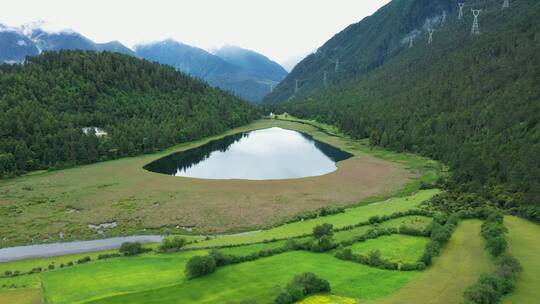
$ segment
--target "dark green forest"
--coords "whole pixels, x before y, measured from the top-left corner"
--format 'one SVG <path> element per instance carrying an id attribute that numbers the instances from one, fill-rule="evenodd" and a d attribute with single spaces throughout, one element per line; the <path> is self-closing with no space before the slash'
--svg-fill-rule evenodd
<path id="1" fill-rule="evenodd" d="M 435 22 L 440 19 L 445 10 L 448 14 L 456 10 L 458 1 L 452 0 L 393 0 L 372 15 L 355 24 L 349 26 L 329 40 L 315 52 L 302 60 L 280 84 L 264 100 L 268 102 L 284 102 L 293 96 L 300 97 L 306 97 L 314 91 L 324 86 L 324 73 L 327 72 L 327 84 L 330 86 L 367 73 L 381 66 L 407 48 L 408 44 L 406 37 L 414 35 L 416 40 L 421 39 L 417 30 L 421 29 L 428 21 Z M 295 93 L 295 85 L 297 79 L 300 90 Z M 468 5 L 474 1 L 467 1 Z M 486 0 L 475 0 L 475 2 Z"/>
<path id="2" fill-rule="evenodd" d="M 284 110 L 304 118 L 312 118 L 335 125 L 354 137 L 371 139 L 371 144 L 399 151 L 417 152 L 441 161 L 451 167 L 451 177 L 444 183 L 451 192 L 438 199 L 444 208 L 479 205 L 486 202 L 506 208 L 529 218 L 540 220 L 540 2 L 533 0 L 513 1 L 511 9 L 501 10 L 501 1 L 485 1 L 480 21 L 481 36 L 471 36 L 472 16 L 469 9 L 463 20 L 457 21 L 457 13 L 449 14 L 446 25 L 435 27 L 434 43 L 428 46 L 426 33 L 415 44 L 373 71 L 324 90 L 320 88 L 307 96 L 294 98 L 285 104 L 268 106 L 275 111 Z"/>
<path id="3" fill-rule="evenodd" d="M 209 86 L 205 83 L 191 78 L 169 67 L 119 54 L 76 51 L 62 51 L 57 53 L 47 52 L 37 57 L 28 57 L 25 65 L 0 65 L 0 177 L 9 177 L 35 170 L 60 168 L 122 157 L 154 152 L 176 144 L 215 134 L 247 123 L 256 118 L 257 114 L 254 108 L 239 98 Z M 84 135 L 82 127 L 98 127 L 106 131 L 108 136 L 98 137 L 93 134 Z"/>

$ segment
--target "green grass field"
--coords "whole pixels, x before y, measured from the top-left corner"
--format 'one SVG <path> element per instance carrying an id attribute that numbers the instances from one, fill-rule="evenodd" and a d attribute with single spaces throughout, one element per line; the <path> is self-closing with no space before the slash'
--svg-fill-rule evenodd
<path id="1" fill-rule="evenodd" d="M 159 288 L 164 286 L 177 285 L 184 280 L 183 270 L 187 261 L 191 256 L 203 254 L 207 251 L 190 251 L 174 254 L 147 254 L 139 257 L 127 258 L 117 258 L 109 260 L 93 262 L 68 269 L 49 271 L 41 275 L 45 293 L 48 303 L 78 303 L 83 301 L 143 290 Z M 339 227 L 367 220 L 371 216 L 377 214 L 388 214 L 413 208 L 436 193 L 436 190 L 428 190 L 406 197 L 393 199 L 378 203 L 353 208 L 343 213 L 273 228 L 265 232 L 272 236 L 294 236 L 305 233 L 309 233 L 315 225 L 326 222 L 332 222 Z M 284 241 L 265 243 L 222 249 L 226 253 L 236 255 L 248 255 L 263 249 L 276 248 L 284 245 Z M 403 224 L 423 229 L 430 222 L 430 218 L 419 216 L 407 216 L 391 220 L 380 225 L 386 227 L 398 227 Z M 256 234 L 233 237 L 226 237 L 200 242 L 199 246 L 219 245 L 260 241 L 259 237 L 255 238 Z M 336 240 L 349 239 L 354 236 L 360 235 L 372 227 L 366 226 L 351 230 L 336 233 Z M 31 261 L 21 261 L 15 263 L 31 265 Z M 80 290 L 84 291 L 70 293 L 65 290 Z M 382 242 L 380 246 L 387 246 L 387 242 Z M 331 256 L 333 262 L 341 262 Z"/>
<path id="2" fill-rule="evenodd" d="M 360 243 L 354 244 L 350 247 L 355 254 L 369 255 L 370 251 L 379 250 L 381 253 L 382 258 L 395 262 L 406 263 L 415 263 L 422 255 L 424 249 L 429 240 L 428 238 L 423 237 L 419 237 L 399 235 L 389 235 L 391 236 L 386 236 Z"/>
<path id="3" fill-rule="evenodd" d="M 523 268 L 523 272 L 520 274 L 515 291 L 503 299 L 503 303 L 507 304 L 536 303 L 540 302 L 540 226 L 517 217 L 507 216 L 505 219 L 505 224 L 509 231 L 508 238 L 509 246 L 509 250 L 512 255 L 519 260 Z"/>
<path id="4" fill-rule="evenodd" d="M 377 227 L 382 228 L 389 228 L 391 227 L 398 228 L 403 225 L 419 229 L 424 229 L 431 223 L 432 219 L 428 217 L 418 216 L 407 216 L 398 218 L 387 221 L 377 225 Z M 368 226 L 363 226 L 359 227 L 349 230 L 342 231 L 334 233 L 334 239 L 337 241 L 346 241 L 351 239 L 355 236 L 361 235 L 376 226 Z"/>
<path id="5" fill-rule="evenodd" d="M 201 242 L 190 246 L 191 248 L 211 246 L 218 246 L 230 244 L 245 244 L 274 239 L 292 237 L 310 233 L 315 226 L 320 224 L 327 223 L 333 224 L 335 228 L 338 228 L 366 221 L 372 216 L 377 215 L 387 215 L 395 212 L 413 209 L 439 192 L 436 188 L 432 190 L 424 190 L 407 197 L 398 197 L 390 199 L 377 203 L 347 209 L 345 213 L 316 218 L 284 225 L 255 233 L 217 238 Z"/>
<path id="6" fill-rule="evenodd" d="M 82 265 L 76 265 L 71 268 L 59 269 L 60 264 L 76 260 L 85 256 L 90 256 L 94 261 L 100 253 L 110 253 L 115 251 L 100 252 L 18 261 L 0 264 L 0 271 L 27 271 L 36 267 L 46 269 L 49 264 L 55 264 L 56 270 L 46 271 L 41 274 L 25 275 L 13 278 L 0 278 L 0 300 L 7 290 L 29 288 L 39 288 L 43 284 L 49 303 L 56 303 L 58 294 L 63 294 L 62 298 L 67 297 L 66 304 L 75 300 L 66 295 L 65 289 L 84 290 L 73 295 L 78 299 L 89 299 L 113 295 L 119 293 L 132 292 L 176 284 L 183 279 L 183 269 L 188 258 L 196 254 L 200 254 L 207 251 L 192 251 L 184 253 L 163 255 L 159 254 L 148 254 L 134 258 L 115 258 L 101 261 L 97 261 Z M 252 243 L 276 237 L 289 237 L 311 232 L 314 226 L 321 223 L 330 222 L 340 227 L 364 221 L 373 215 L 389 214 L 414 208 L 437 193 L 437 190 L 425 190 L 407 197 L 395 198 L 372 204 L 348 209 L 343 213 L 289 224 L 258 233 L 238 236 L 228 236 L 207 240 L 202 240 L 197 246 L 212 246 L 243 243 Z M 382 227 L 398 227 L 403 224 L 423 229 L 432 220 L 428 217 L 416 216 L 406 216 L 378 224 Z M 263 249 L 276 248 L 284 245 L 284 240 L 279 242 L 265 243 L 222 249 L 226 253 L 236 255 L 248 255 Z M 365 233 L 372 226 L 366 226 L 335 233 L 336 241 L 347 240 L 355 236 Z M 93 282 L 89 285 L 84 285 L 89 281 Z M 147 245 L 155 248 L 155 245 Z"/>
<path id="7" fill-rule="evenodd" d="M 475 220 L 468 220 L 461 223 L 456 230 L 440 256 L 434 260 L 434 264 L 426 270 L 422 272 L 402 288 L 388 296 L 375 300 L 358 301 L 359 304 L 401 304 L 405 303 L 428 304 L 463 304 L 463 293 L 466 288 L 477 280 L 481 274 L 491 270 L 493 265 L 490 257 L 484 249 L 484 241 L 480 234 L 481 221 Z M 334 302 L 326 297 L 319 297 L 300 302 L 304 304 L 348 303 L 344 299 Z"/>
<path id="8" fill-rule="evenodd" d="M 305 252 L 292 252 L 237 265 L 224 267 L 213 274 L 206 277 L 184 282 L 179 285 L 122 296 L 105 299 L 91 303 L 225 303 L 232 302 L 239 303 L 244 300 L 257 300 L 257 303 L 271 303 L 279 291 L 278 286 L 285 286 L 297 274 L 309 271 L 329 280 L 335 293 L 352 297 L 369 299 L 384 296 L 398 289 L 419 273 L 413 272 L 395 272 L 381 270 L 349 262 L 339 260 L 328 254 L 317 254 Z"/>

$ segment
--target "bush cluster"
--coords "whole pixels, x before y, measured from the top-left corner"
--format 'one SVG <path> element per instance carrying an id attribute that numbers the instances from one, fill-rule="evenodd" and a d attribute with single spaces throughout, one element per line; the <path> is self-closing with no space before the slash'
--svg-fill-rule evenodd
<path id="1" fill-rule="evenodd" d="M 108 254 L 99 254 L 97 258 L 99 260 L 108 259 L 112 258 L 121 257 L 122 255 L 123 254 L 115 253 L 112 253 Z"/>
<path id="2" fill-rule="evenodd" d="M 464 294 L 464 296 L 466 303 L 475 304 L 485 304 L 498 303 L 501 297 L 509 293 L 514 290 L 518 274 L 522 269 L 518 261 L 514 258 L 505 254 L 501 254 L 497 259 L 495 263 L 495 269 L 493 273 L 483 274 L 480 278 L 477 283 L 467 288 Z"/>
<path id="3" fill-rule="evenodd" d="M 382 236 L 396 234 L 399 232 L 396 228 L 391 227 L 384 229 L 380 228 L 376 228 L 368 230 L 365 234 L 351 238 L 350 240 L 343 241 L 339 244 L 343 247 L 347 247 L 350 246 L 355 243 L 362 242 L 364 242 L 371 239 L 375 239 Z"/>
<path id="4" fill-rule="evenodd" d="M 315 219 L 313 218 L 323 217 L 336 214 L 343 213 L 347 210 L 343 207 L 325 207 L 315 211 L 305 212 L 301 214 L 295 216 L 286 221 L 272 227 L 278 226 L 283 224 L 287 224 L 301 221 L 309 219 Z"/>
<path id="5" fill-rule="evenodd" d="M 279 304 L 289 304 L 294 303 L 300 300 L 309 295 L 317 293 L 326 293 L 331 291 L 330 285 L 328 281 L 318 277 L 315 274 L 307 272 L 296 276 L 292 282 L 288 284 L 286 288 L 279 293 L 274 302 L 274 303 Z"/>
<path id="6" fill-rule="evenodd" d="M 119 251 L 125 256 L 134 256 L 143 253 L 151 251 L 151 249 L 145 248 L 144 248 L 140 242 L 126 242 L 122 243 L 120 248 Z"/>
<path id="7" fill-rule="evenodd" d="M 351 261 L 362 264 L 382 269 L 391 270 L 399 270 L 399 264 L 382 258 L 380 251 L 378 250 L 371 251 L 367 256 L 359 254 L 354 254 L 350 248 L 346 248 L 338 252 L 337 252 L 335 256 L 340 259 L 345 260 Z"/>
<path id="8" fill-rule="evenodd" d="M 169 238 L 165 238 L 163 239 L 161 245 L 157 248 L 161 252 L 177 252 L 181 250 L 187 243 L 186 239 L 176 236 L 175 237 Z"/>
<path id="9" fill-rule="evenodd" d="M 502 297 L 514 290 L 518 274 L 522 269 L 518 261 L 513 257 L 506 253 L 507 245 L 506 237 L 507 229 L 504 224 L 504 216 L 501 210 L 490 207 L 485 207 L 477 210 L 484 220 L 482 227 L 482 235 L 486 241 L 486 248 L 492 256 L 496 257 L 495 266 L 495 270 L 491 273 L 483 274 L 478 281 L 467 289 L 464 294 L 465 302 L 472 304 L 485 304 L 498 303 Z"/>
<path id="10" fill-rule="evenodd" d="M 83 264 L 91 261 L 91 258 L 88 256 L 86 256 L 77 260 L 77 264 Z"/>
<path id="11" fill-rule="evenodd" d="M 399 233 L 405 235 L 416 236 L 429 237 L 430 233 L 430 231 L 426 229 L 424 230 L 413 227 L 403 225 L 399 227 Z"/>
<path id="12" fill-rule="evenodd" d="M 419 261 L 420 262 L 427 266 L 431 265 L 432 261 L 434 257 L 439 255 L 442 248 L 448 241 L 456 227 L 459 222 L 460 218 L 459 214 L 456 213 L 449 216 L 443 214 L 439 214 L 435 215 L 432 223 L 428 229 L 430 232 L 430 242 L 426 246 L 423 254 Z"/>
<path id="13" fill-rule="evenodd" d="M 489 216 L 487 217 L 482 226 L 482 235 L 486 241 L 486 249 L 490 252 L 492 256 L 497 257 L 506 251 L 508 246 L 506 240 L 506 236 L 507 230 L 503 222 L 504 216 L 500 210 L 493 209 Z"/>
<path id="14" fill-rule="evenodd" d="M 216 261 L 211 255 L 206 256 L 195 256 L 190 259 L 186 265 L 185 271 L 187 279 L 192 279 L 207 275 L 215 271 L 217 266 Z"/>

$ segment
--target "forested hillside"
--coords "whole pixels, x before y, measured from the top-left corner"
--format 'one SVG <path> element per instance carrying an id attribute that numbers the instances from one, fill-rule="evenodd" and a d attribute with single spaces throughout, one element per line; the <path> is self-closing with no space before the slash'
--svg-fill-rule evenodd
<path id="1" fill-rule="evenodd" d="M 444 22 L 444 14 L 449 14 L 457 9 L 457 0 L 393 0 L 373 15 L 351 25 L 330 39 L 314 53 L 308 56 L 295 67 L 284 81 L 277 86 L 273 93 L 266 96 L 265 101 L 274 103 L 285 101 L 294 95 L 298 97 L 306 96 L 319 89 L 346 81 L 353 77 L 357 77 L 371 71 L 408 48 L 410 37 L 415 41 L 423 39 L 423 32 L 427 27 Z M 297 92 L 295 89 L 297 82 L 298 86 Z M 470 13 L 470 8 L 466 10 Z M 326 82 L 324 76 L 326 72 Z"/>
<path id="2" fill-rule="evenodd" d="M 119 54 L 75 51 L 62 51 L 58 53 L 45 53 L 37 57 L 28 58 L 25 65 L 0 65 L 0 176 L 7 177 L 38 169 L 57 168 L 152 152 L 183 142 L 214 134 L 247 123 L 257 116 L 252 107 L 238 98 L 193 79 L 169 67 Z M 109 135 L 99 137 L 91 132 L 87 135 L 81 130 L 86 127 L 99 127 Z"/>
<path id="3" fill-rule="evenodd" d="M 540 3 L 535 0 L 512 1 L 509 9 L 501 9 L 502 1 L 495 0 L 478 2 L 467 1 L 464 18 L 459 21 L 457 12 L 448 15 L 446 23 L 435 27 L 432 44 L 428 44 L 428 34 L 424 32 L 413 46 L 371 72 L 340 85 L 321 90 L 306 97 L 298 97 L 283 105 L 282 109 L 302 117 L 307 117 L 334 124 L 355 137 L 369 137 L 372 144 L 400 151 L 418 152 L 442 161 L 450 166 L 452 174 L 447 184 L 452 194 L 444 200 L 445 209 L 460 205 L 473 206 L 485 200 L 513 210 L 531 218 L 540 220 L 540 82 Z M 479 36 L 471 35 L 472 7 L 481 8 Z"/>

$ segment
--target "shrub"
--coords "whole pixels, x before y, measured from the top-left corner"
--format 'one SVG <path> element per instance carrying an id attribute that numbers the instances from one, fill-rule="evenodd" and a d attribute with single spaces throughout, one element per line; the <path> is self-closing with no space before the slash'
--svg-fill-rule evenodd
<path id="1" fill-rule="evenodd" d="M 159 251 L 164 252 L 176 252 L 182 249 L 187 243 L 186 239 L 176 236 L 172 238 L 165 238 L 163 239 L 161 244 L 159 247 Z"/>
<path id="2" fill-rule="evenodd" d="M 433 257 L 437 256 L 440 253 L 441 247 L 439 243 L 434 241 L 430 241 L 426 246 L 423 254 L 421 258 L 420 257 L 420 262 L 424 263 L 426 265 L 431 265 Z"/>
<path id="3" fill-rule="evenodd" d="M 310 250 L 314 252 L 326 252 L 333 249 L 338 245 L 332 242 L 332 238 L 326 235 L 322 237 L 315 243 L 312 243 Z"/>
<path id="4" fill-rule="evenodd" d="M 287 304 L 294 303 L 294 301 L 291 295 L 288 291 L 283 291 L 279 293 L 274 302 L 276 304 Z"/>
<path id="5" fill-rule="evenodd" d="M 372 224 L 380 223 L 381 222 L 381 218 L 379 216 L 375 215 L 376 216 L 371 216 L 368 220 L 369 223 Z"/>
<path id="6" fill-rule="evenodd" d="M 139 242 L 123 242 L 119 250 L 120 252 L 126 256 L 132 256 L 137 255 L 143 252 L 144 251 L 141 243 Z"/>
<path id="7" fill-rule="evenodd" d="M 506 238 L 502 235 L 494 237 L 488 239 L 486 243 L 486 246 L 488 250 L 492 255 L 496 257 L 500 255 L 506 251 L 507 247 L 507 243 Z"/>
<path id="8" fill-rule="evenodd" d="M 195 256 L 190 259 L 186 265 L 185 271 L 188 279 L 192 279 L 206 275 L 207 275 L 215 271 L 216 267 L 216 262 L 213 257 L 209 255 L 210 256 Z"/>
<path id="9" fill-rule="evenodd" d="M 477 283 L 469 287 L 468 287 L 464 294 L 465 299 L 466 303 L 483 304 L 490 304 L 497 303 L 500 296 L 490 285 L 479 283 Z"/>
<path id="10" fill-rule="evenodd" d="M 403 225 L 399 227 L 399 233 L 401 234 L 415 236 L 426 236 L 426 232 L 422 230 L 413 227 L 405 226 L 407 225 Z"/>
<path id="11" fill-rule="evenodd" d="M 50 270 L 54 270 L 55 269 L 55 265 L 51 264 L 49 265 L 48 266 L 49 271 Z"/>
<path id="12" fill-rule="evenodd" d="M 113 258 L 123 256 L 120 254 L 116 253 L 112 253 L 110 254 L 102 254 L 98 255 L 97 259 L 99 260 Z"/>
<path id="13" fill-rule="evenodd" d="M 274 302 L 274 303 L 279 304 L 288 304 L 293 303 L 300 300 L 306 296 L 317 293 L 323 293 L 330 292 L 331 288 L 329 282 L 316 276 L 315 274 L 311 273 L 304 273 L 295 277 L 291 283 L 287 285 L 286 289 L 279 293 Z"/>
<path id="14" fill-rule="evenodd" d="M 86 256 L 82 258 L 77 260 L 77 264 L 83 264 L 91 261 L 91 258 L 88 256 Z M 74 263 L 70 262 L 69 261 L 68 266 L 72 266 L 73 264 Z"/>
<path id="15" fill-rule="evenodd" d="M 313 237 L 317 239 L 319 239 L 323 237 L 324 236 L 329 236 L 329 237 L 333 236 L 333 225 L 331 224 L 326 223 L 324 224 L 315 226 L 313 230 Z"/>
<path id="16" fill-rule="evenodd" d="M 293 302 L 299 301 L 300 300 L 307 294 L 303 285 L 294 282 L 287 284 L 286 290 Z"/>
<path id="17" fill-rule="evenodd" d="M 297 284 L 303 287 L 306 295 L 311 294 L 322 292 L 322 293 L 326 292 L 330 292 L 330 286 L 329 282 L 316 276 L 315 274 L 308 272 L 297 276 L 294 278 L 293 283 Z"/>
<path id="18" fill-rule="evenodd" d="M 208 254 L 214 259 L 216 266 L 217 267 L 227 265 L 232 263 L 234 259 L 234 257 L 226 254 L 216 249 L 212 249 L 210 253 Z"/>
<path id="19" fill-rule="evenodd" d="M 374 250 L 368 253 L 368 261 L 369 265 L 375 266 L 375 267 L 383 265 L 382 264 L 383 259 L 382 259 L 380 250 Z"/>

